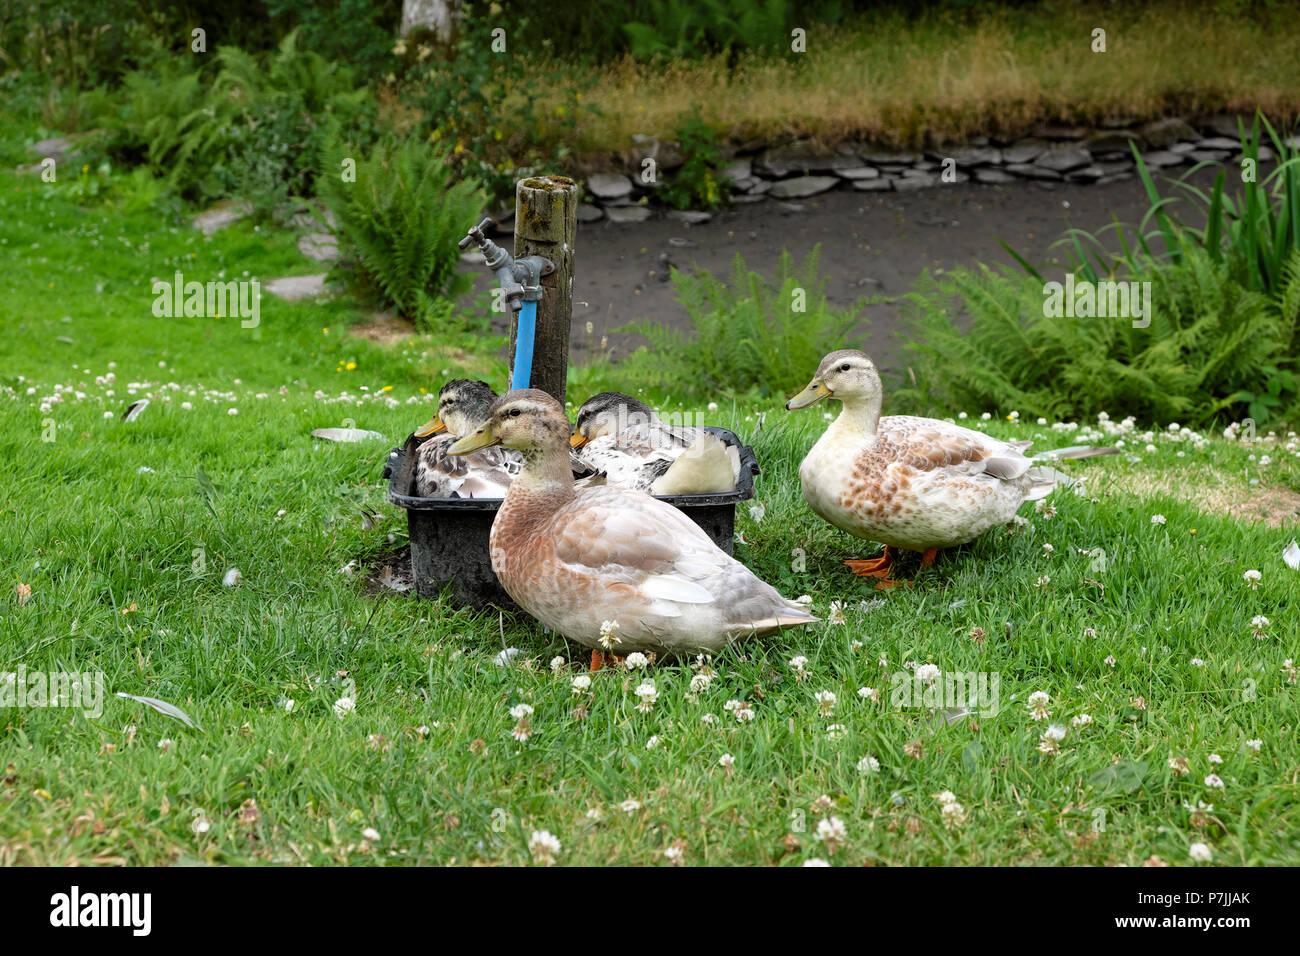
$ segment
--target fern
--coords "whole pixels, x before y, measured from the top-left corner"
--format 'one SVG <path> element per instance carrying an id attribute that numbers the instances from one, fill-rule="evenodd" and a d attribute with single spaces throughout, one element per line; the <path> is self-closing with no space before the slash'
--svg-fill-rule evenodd
<path id="1" fill-rule="evenodd" d="M 408 141 L 400 145 L 386 142 L 356 163 L 356 182 L 347 182 L 332 174 L 321 179 L 322 196 L 339 222 L 344 272 L 362 292 L 375 292 L 384 304 L 392 305 L 413 319 L 433 314 L 422 297 L 435 297 L 459 291 L 455 268 L 460 254 L 456 242 L 481 213 L 486 198 L 475 180 L 453 181 L 453 171 L 443 157 L 426 145 Z M 340 170 L 345 150 L 336 148 L 331 167 Z"/>

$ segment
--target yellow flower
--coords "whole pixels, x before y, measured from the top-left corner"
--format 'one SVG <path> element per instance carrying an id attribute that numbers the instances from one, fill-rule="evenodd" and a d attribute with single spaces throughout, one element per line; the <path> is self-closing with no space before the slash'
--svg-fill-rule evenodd
<path id="1" fill-rule="evenodd" d="M 88 172 L 89 168 L 90 168 L 88 164 L 83 166 L 81 171 L 84 175 L 84 173 Z"/>
<path id="2" fill-rule="evenodd" d="M 355 370 L 357 367 L 357 363 L 354 361 L 349 361 L 346 365 L 346 370 Z"/>
<path id="3" fill-rule="evenodd" d="M 322 333 L 325 334 L 329 334 L 329 327 L 323 327 L 322 329 Z"/>
<path id="4" fill-rule="evenodd" d="M 387 386 L 382 387 L 381 392 L 388 392 L 393 390 L 393 386 L 389 385 L 385 385 Z"/>

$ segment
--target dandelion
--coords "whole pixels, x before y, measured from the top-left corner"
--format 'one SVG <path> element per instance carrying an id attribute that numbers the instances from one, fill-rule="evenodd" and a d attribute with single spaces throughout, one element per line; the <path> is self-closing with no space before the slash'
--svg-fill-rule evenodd
<path id="1" fill-rule="evenodd" d="M 876 773 L 880 771 L 880 765 L 878 760 L 873 756 L 869 755 L 865 755 L 857 762 L 857 770 L 859 774 L 865 775 L 871 773 Z"/>
<path id="2" fill-rule="evenodd" d="M 355 711 L 355 702 L 351 696 L 343 696 L 334 702 L 333 707 L 333 712 L 338 719 L 343 719 Z"/>
<path id="3" fill-rule="evenodd" d="M 827 690 L 816 692 L 814 696 L 819 705 L 819 716 L 831 716 L 835 705 L 837 701 L 836 695 L 831 691 Z"/>
<path id="4" fill-rule="evenodd" d="M 830 816 L 819 821 L 815 834 L 815 838 L 823 842 L 826 847 L 828 853 L 833 854 L 843 845 L 847 838 L 847 831 L 843 822 L 838 817 Z"/>
<path id="5" fill-rule="evenodd" d="M 795 672 L 796 680 L 802 681 L 807 678 L 806 666 L 808 662 L 806 657 L 799 655 L 788 661 L 789 665 Z"/>
<path id="6" fill-rule="evenodd" d="M 719 766 L 729 769 L 735 764 L 735 758 L 729 753 L 725 753 L 719 758 L 718 762 Z"/>
<path id="7" fill-rule="evenodd" d="M 1076 728 L 1080 729 L 1086 727 L 1092 723 L 1092 717 L 1087 713 L 1076 715 L 1071 721 L 1071 725 Z"/>
<path id="8" fill-rule="evenodd" d="M 1262 579 L 1262 575 L 1260 571 L 1251 569 L 1244 572 L 1243 578 L 1252 590 L 1256 590 Z"/>
<path id="9" fill-rule="evenodd" d="M 1184 756 L 1178 756 L 1169 758 L 1168 765 L 1175 775 L 1186 775 L 1190 772 L 1188 759 Z"/>
<path id="10" fill-rule="evenodd" d="M 1150 523 L 1157 526 L 1166 524 L 1166 517 L 1162 514 L 1153 514 L 1150 519 Z"/>
<path id="11" fill-rule="evenodd" d="M 1210 788 L 1225 789 L 1224 781 L 1216 774 L 1211 773 L 1204 778 L 1204 785 Z"/>
<path id="12" fill-rule="evenodd" d="M 1262 740 L 1258 739 L 1244 740 L 1244 746 L 1247 751 L 1253 754 L 1259 753 L 1259 752 L 1262 747 Z"/>
<path id="13" fill-rule="evenodd" d="M 644 713 L 648 713 L 652 711 L 658 696 L 658 692 L 654 680 L 647 679 L 635 688 L 634 694 L 640 699 L 636 709 Z"/>
<path id="14" fill-rule="evenodd" d="M 1194 842 L 1189 847 L 1189 855 L 1194 862 L 1206 863 L 1211 862 L 1213 855 L 1211 848 L 1205 842 Z"/>
<path id="15" fill-rule="evenodd" d="M 1036 691 L 1029 696 L 1027 703 L 1027 709 L 1034 721 L 1036 721 L 1050 717 L 1051 711 L 1047 708 L 1051 698 L 1046 692 Z"/>
<path id="16" fill-rule="evenodd" d="M 586 674 L 574 676 L 571 682 L 571 691 L 574 696 L 580 695 L 589 691 L 592 683 L 592 678 Z"/>
<path id="17" fill-rule="evenodd" d="M 606 620 L 601 623 L 599 630 L 599 641 L 602 647 L 606 650 L 610 650 L 621 642 L 617 633 L 619 626 L 617 620 Z"/>
<path id="18" fill-rule="evenodd" d="M 562 849 L 559 839 L 548 831 L 533 831 L 530 837 L 528 846 L 535 863 L 547 866 L 552 865 Z"/>
<path id="19" fill-rule="evenodd" d="M 932 684 L 941 676 L 941 671 L 937 666 L 927 662 L 917 667 L 914 672 L 915 678 L 928 684 Z"/>
<path id="20" fill-rule="evenodd" d="M 646 668 L 649 662 L 645 655 L 639 652 L 632 652 L 624 659 L 624 663 L 628 670 L 637 670 Z"/>

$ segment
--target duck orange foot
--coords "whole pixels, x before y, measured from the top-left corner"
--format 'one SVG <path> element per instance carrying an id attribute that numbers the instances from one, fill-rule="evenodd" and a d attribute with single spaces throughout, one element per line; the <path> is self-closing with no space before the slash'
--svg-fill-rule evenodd
<path id="1" fill-rule="evenodd" d="M 593 673 L 601 670 L 607 666 L 612 668 L 623 662 L 624 658 L 602 650 L 597 648 L 592 650 L 589 671 Z"/>
<path id="2" fill-rule="evenodd" d="M 887 578 L 895 556 L 892 548 L 887 545 L 883 555 L 875 559 L 863 560 L 848 560 L 844 562 L 855 575 L 870 577 Z"/>

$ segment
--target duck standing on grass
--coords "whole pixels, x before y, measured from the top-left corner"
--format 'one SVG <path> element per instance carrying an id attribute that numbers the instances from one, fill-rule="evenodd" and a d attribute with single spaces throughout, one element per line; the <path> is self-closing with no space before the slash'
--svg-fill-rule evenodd
<path id="1" fill-rule="evenodd" d="M 701 428 L 671 426 L 661 421 L 651 407 L 625 394 L 606 392 L 590 397 L 579 409 L 570 443 L 577 459 L 597 474 L 587 484 L 607 483 L 665 496 L 731 492 L 736 488 L 740 470 L 739 450 Z"/>
<path id="2" fill-rule="evenodd" d="M 467 455 L 498 444 L 522 453 L 523 464 L 493 522 L 490 539 L 493 569 L 507 593 L 542 624 L 591 649 L 593 671 L 603 666 L 602 624 L 618 622 L 609 640 L 617 652 L 715 653 L 735 638 L 765 634 L 818 621 L 720 549 L 689 517 L 670 505 L 639 491 L 610 485 L 575 489 L 569 458 L 570 427 L 561 404 L 542 391 L 521 388 L 495 400 L 483 425 L 448 449 L 450 455 Z"/>
<path id="3" fill-rule="evenodd" d="M 413 433 L 413 439 L 427 439 L 416 450 L 414 477 L 416 496 L 432 498 L 502 498 L 520 468 L 521 456 L 506 449 L 489 448 L 468 457 L 451 457 L 446 453 L 456 439 L 472 433 L 487 417 L 496 394 L 485 381 L 451 380 L 440 389 L 435 416 Z"/>
<path id="4" fill-rule="evenodd" d="M 883 387 L 873 361 L 860 350 L 840 350 L 826 355 L 809 385 L 785 404 L 788 410 L 806 408 L 827 397 L 842 402 L 843 408 L 799 466 L 803 495 L 813 511 L 833 526 L 861 538 L 886 544 L 884 555 L 876 559 L 845 561 L 855 574 L 881 579 L 878 588 L 896 584 L 888 575 L 899 549 L 923 552 L 922 568 L 932 563 L 939 549 L 965 544 L 992 527 L 1009 522 L 1023 502 L 1047 496 L 1056 484 L 1070 484 L 1069 477 L 1023 454 L 1032 441 L 1007 442 L 941 420 L 908 416 L 881 417 Z M 1117 453 L 1117 449 L 1076 446 L 1048 453 L 1046 461 Z"/>

